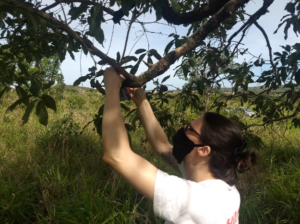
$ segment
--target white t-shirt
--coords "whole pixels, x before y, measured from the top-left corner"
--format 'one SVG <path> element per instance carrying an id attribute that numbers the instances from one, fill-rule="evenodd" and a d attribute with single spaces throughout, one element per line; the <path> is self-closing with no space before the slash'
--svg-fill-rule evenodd
<path id="1" fill-rule="evenodd" d="M 225 182 L 221 180 L 207 180 L 199 182 L 195 182 L 170 175 L 160 170 L 158 170 L 155 183 L 154 196 L 154 214 L 166 220 L 164 224 L 238 224 L 238 214 L 240 203 L 240 196 L 235 186 L 230 186 Z M 184 177 L 186 178 L 184 164 L 180 164 L 180 169 Z"/>

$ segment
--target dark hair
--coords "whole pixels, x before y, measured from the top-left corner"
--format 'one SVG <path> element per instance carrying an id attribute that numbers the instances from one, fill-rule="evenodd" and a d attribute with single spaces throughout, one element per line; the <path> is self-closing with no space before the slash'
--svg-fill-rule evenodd
<path id="1" fill-rule="evenodd" d="M 224 151 L 228 153 L 232 153 L 238 148 L 242 150 L 243 148 L 244 142 L 241 131 L 238 126 L 231 121 L 227 118 L 217 113 L 208 112 L 203 115 L 203 121 L 201 131 L 201 136 L 200 138 L 203 144 L 208 144 L 211 148 L 210 158 L 209 165 L 209 169 L 213 176 L 224 181 L 231 186 L 237 182 L 237 175 L 236 171 L 242 173 L 251 168 L 256 162 L 257 157 L 254 152 L 246 152 L 235 155 L 228 155 L 219 151 Z M 238 166 L 239 162 L 241 164 Z"/>

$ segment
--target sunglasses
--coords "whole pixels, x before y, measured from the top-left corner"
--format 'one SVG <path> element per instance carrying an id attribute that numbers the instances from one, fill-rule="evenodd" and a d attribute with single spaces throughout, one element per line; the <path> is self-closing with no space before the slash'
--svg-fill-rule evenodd
<path id="1" fill-rule="evenodd" d="M 201 135 L 193 128 L 192 127 L 190 123 L 188 123 L 185 128 L 184 130 L 186 131 L 184 132 L 189 131 L 190 131 L 194 133 L 198 136 L 201 137 Z"/>

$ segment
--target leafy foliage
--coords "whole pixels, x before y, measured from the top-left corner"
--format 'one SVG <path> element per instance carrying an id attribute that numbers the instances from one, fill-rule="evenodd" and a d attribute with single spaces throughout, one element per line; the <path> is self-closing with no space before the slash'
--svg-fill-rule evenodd
<path id="1" fill-rule="evenodd" d="M 55 99 L 47 93 L 55 81 L 63 85 L 63 78 L 59 70 L 60 63 L 64 61 L 67 53 L 75 60 L 75 53 L 81 51 L 86 55 L 91 55 L 95 65 L 89 69 L 89 73 L 80 77 L 74 82 L 75 87 L 88 80 L 91 86 L 104 95 L 105 91 L 100 80 L 104 70 L 103 66 L 111 65 L 128 79 L 124 85 L 131 86 L 144 85 L 147 81 L 154 80 L 156 87 L 148 96 L 157 115 L 164 126 L 171 127 L 167 123 L 177 118 L 170 116 L 168 112 L 159 109 L 157 105 L 169 104 L 169 99 L 177 97 L 169 94 L 171 76 L 164 78 L 160 84 L 155 78 L 165 72 L 177 59 L 181 58 L 181 63 L 177 68 L 176 75 L 190 81 L 178 93 L 178 105 L 183 111 L 190 109 L 196 112 L 214 110 L 218 112 L 231 101 L 238 98 L 242 104 L 247 103 L 254 106 L 256 112 L 265 117 L 262 125 L 269 124 L 279 120 L 293 118 L 300 112 L 299 96 L 300 73 L 299 64 L 300 46 L 297 42 L 282 47 L 282 52 L 273 52 L 268 44 L 270 58 L 266 59 L 259 56 L 252 62 L 235 63 L 235 55 L 251 54 L 249 49 L 240 47 L 251 25 L 258 25 L 256 20 L 265 14 L 273 1 L 266 0 L 260 9 L 249 18 L 243 6 L 247 1 L 209 1 L 205 0 L 195 1 L 152 1 L 148 0 L 124 1 L 90 1 L 78 2 L 70 0 L 63 0 L 44 7 L 40 2 L 28 0 L 19 2 L 15 0 L 2 0 L 0 14 L 0 38 L 5 40 L 0 46 L 0 98 L 13 84 L 20 99 L 7 108 L 8 113 L 19 105 L 25 105 L 26 109 L 23 119 L 23 124 L 27 122 L 32 110 L 36 107 L 36 113 L 42 125 L 47 125 L 48 115 L 47 108 L 56 111 Z M 139 23 L 143 28 L 144 33 L 149 32 L 146 28 L 147 23 L 141 22 L 139 15 L 155 12 L 157 21 L 162 19 L 172 26 L 182 25 L 188 28 L 186 34 L 172 33 L 168 35 L 169 41 L 164 48 L 164 55 L 160 55 L 158 49 L 154 49 L 148 44 L 148 49 L 134 49 L 134 54 L 126 54 L 127 39 L 123 53 L 119 51 L 114 59 L 103 53 L 93 45 L 93 40 L 102 45 L 108 37 L 102 28 L 104 23 L 118 23 L 123 26 L 123 20 L 127 17 L 131 18 L 129 25 L 128 34 L 133 23 Z M 284 25 L 285 38 L 288 39 L 288 31 L 292 28 L 295 34 L 299 35 L 299 24 L 300 0 L 288 1 L 284 9 L 288 14 L 284 16 L 275 33 Z M 244 22 L 238 31 L 242 34 L 240 41 L 234 41 L 235 34 L 229 37 L 228 34 L 240 19 Z M 231 95 L 221 94 L 221 87 L 224 79 L 232 84 Z M 150 68 L 140 76 L 135 76 L 143 60 Z M 85 104 L 78 99 L 68 99 L 74 109 L 79 109 Z M 129 131 L 135 127 L 136 117 L 136 111 L 127 111 L 132 117 L 130 126 L 126 125 Z M 258 82 L 263 89 L 258 93 L 249 90 L 249 85 Z M 93 121 L 100 135 L 101 110 Z M 260 75 L 256 78 L 253 72 L 256 66 L 263 69 Z M 270 95 L 283 87 L 284 91 L 278 96 Z M 55 11 L 56 7 L 61 7 L 63 11 L 63 17 Z M 209 106 L 211 94 L 219 94 Z M 265 66 L 268 59 L 271 64 L 271 69 Z M 261 30 L 267 42 L 269 37 Z M 96 57 L 101 58 L 98 60 L 99 70 L 96 65 Z M 72 24 L 85 28 L 75 29 Z"/>

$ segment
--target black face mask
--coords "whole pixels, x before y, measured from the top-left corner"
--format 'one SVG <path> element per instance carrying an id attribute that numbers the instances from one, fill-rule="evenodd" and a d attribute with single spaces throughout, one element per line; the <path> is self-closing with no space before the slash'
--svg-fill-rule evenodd
<path id="1" fill-rule="evenodd" d="M 194 147 L 199 147 L 204 146 L 206 145 L 195 144 L 186 136 L 184 127 L 182 128 L 177 131 L 177 132 L 173 137 L 173 143 L 174 145 L 173 150 L 173 154 L 179 164 L 183 161 L 184 157 L 192 151 Z"/>
<path id="2" fill-rule="evenodd" d="M 179 164 L 181 164 L 181 163 L 187 154 L 188 154 L 192 151 L 194 147 L 202 147 L 206 145 L 200 144 L 195 144 L 186 136 L 185 132 L 185 128 L 182 128 L 177 131 L 177 132 L 173 137 L 173 145 L 174 143 L 173 150 L 173 154 Z M 233 152 L 229 152 L 221 150 L 222 149 L 213 149 L 213 150 L 232 156 L 240 155 L 244 154 L 244 150 L 247 145 L 247 144 L 244 140 L 244 144 L 242 148 L 238 148 L 240 147 L 235 148 Z"/>

